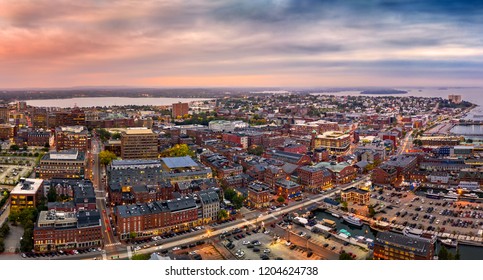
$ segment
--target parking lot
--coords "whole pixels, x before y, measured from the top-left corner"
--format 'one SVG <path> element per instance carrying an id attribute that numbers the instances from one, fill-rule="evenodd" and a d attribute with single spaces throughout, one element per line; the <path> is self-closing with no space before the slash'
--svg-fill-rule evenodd
<path id="1" fill-rule="evenodd" d="M 21 177 L 28 177 L 33 170 L 33 167 L 16 165 L 8 165 L 2 164 L 4 165 L 0 165 L 0 184 L 16 184 Z"/>
<path id="2" fill-rule="evenodd" d="M 375 218 L 402 225 L 430 231 L 443 232 L 455 234 L 476 235 L 479 229 L 483 228 L 483 206 L 479 203 L 472 203 L 464 201 L 453 202 L 448 200 L 428 198 L 424 196 L 418 196 L 410 192 L 405 197 L 398 199 L 399 204 L 388 202 L 392 196 L 393 191 L 386 191 L 383 195 L 386 199 L 387 205 L 381 213 L 376 214 Z"/>

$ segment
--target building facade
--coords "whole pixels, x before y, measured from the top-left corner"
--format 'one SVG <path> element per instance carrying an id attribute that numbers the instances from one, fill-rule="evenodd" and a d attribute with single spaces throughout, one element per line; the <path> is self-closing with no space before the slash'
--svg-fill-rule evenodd
<path id="1" fill-rule="evenodd" d="M 121 155 L 122 159 L 154 159 L 158 157 L 158 149 L 157 145 L 158 143 L 157 136 L 151 129 L 143 128 L 129 128 L 121 134 Z"/>

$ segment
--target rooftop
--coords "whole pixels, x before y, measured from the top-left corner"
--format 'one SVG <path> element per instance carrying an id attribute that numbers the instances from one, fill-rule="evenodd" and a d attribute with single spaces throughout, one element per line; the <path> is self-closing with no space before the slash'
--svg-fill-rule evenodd
<path id="1" fill-rule="evenodd" d="M 416 238 L 410 237 L 403 235 L 390 232 L 379 232 L 376 238 L 376 242 L 385 245 L 394 245 L 400 247 L 404 247 L 409 250 L 414 248 L 415 253 L 424 255 L 428 253 L 433 245 L 429 240 L 425 240 L 420 238 Z"/>
<path id="2" fill-rule="evenodd" d="M 42 160 L 83 160 L 84 158 L 84 153 L 78 151 L 78 150 L 73 149 L 71 150 L 57 151 L 53 151 L 46 154 L 42 157 Z"/>
<path id="3" fill-rule="evenodd" d="M 127 128 L 125 132 L 125 134 L 130 135 L 137 135 L 150 134 L 154 134 L 152 130 L 148 128 L 140 127 L 135 127 L 133 128 Z"/>
<path id="4" fill-rule="evenodd" d="M 191 157 L 187 156 L 183 157 L 168 157 L 160 159 L 165 163 L 168 168 L 178 168 L 193 167 L 197 167 L 198 165 Z"/>
<path id="5" fill-rule="evenodd" d="M 14 188 L 11 192 L 13 194 L 17 194 L 21 195 L 24 194 L 24 195 L 29 194 L 35 194 L 43 183 L 43 179 L 30 179 L 21 178 L 20 181 Z"/>

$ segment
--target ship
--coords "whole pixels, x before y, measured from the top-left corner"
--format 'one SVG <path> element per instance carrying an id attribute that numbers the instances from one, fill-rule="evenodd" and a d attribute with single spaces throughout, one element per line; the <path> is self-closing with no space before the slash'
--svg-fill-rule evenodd
<path id="1" fill-rule="evenodd" d="M 458 195 L 457 193 L 453 191 L 450 191 L 442 197 L 447 200 L 456 200 L 458 199 Z"/>
<path id="2" fill-rule="evenodd" d="M 435 243 L 436 241 L 436 237 L 433 235 L 428 233 L 424 233 L 423 230 L 409 227 L 405 227 L 403 230 L 403 235 L 414 238 L 422 239 L 430 241 L 431 243 Z"/>
<path id="3" fill-rule="evenodd" d="M 390 224 L 388 222 L 380 221 L 376 221 L 370 224 L 370 228 L 377 231 L 387 231 L 391 229 Z"/>
<path id="4" fill-rule="evenodd" d="M 450 247 L 456 247 L 458 246 L 458 242 L 457 240 L 447 239 L 443 239 L 441 240 L 440 240 L 443 245 Z"/>
<path id="5" fill-rule="evenodd" d="M 358 218 L 353 215 L 344 215 L 342 217 L 345 222 L 355 226 L 359 226 L 359 227 L 363 225 L 363 224 L 362 220 Z"/>

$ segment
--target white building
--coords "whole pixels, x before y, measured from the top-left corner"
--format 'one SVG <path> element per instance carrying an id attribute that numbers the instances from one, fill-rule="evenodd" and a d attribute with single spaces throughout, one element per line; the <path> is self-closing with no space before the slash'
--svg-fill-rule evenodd
<path id="1" fill-rule="evenodd" d="M 219 131 L 232 132 L 238 129 L 248 128 L 248 123 L 241 121 L 234 121 L 220 120 L 217 120 L 209 122 L 209 129 L 215 131 Z"/>

